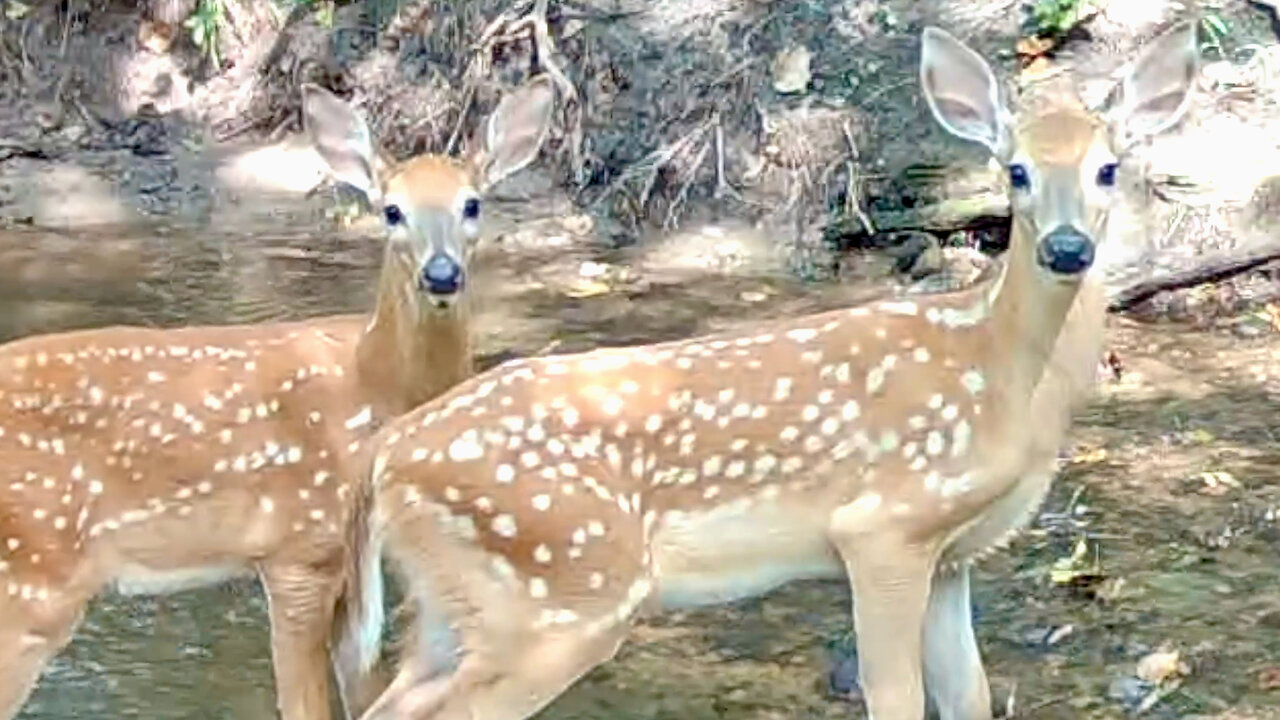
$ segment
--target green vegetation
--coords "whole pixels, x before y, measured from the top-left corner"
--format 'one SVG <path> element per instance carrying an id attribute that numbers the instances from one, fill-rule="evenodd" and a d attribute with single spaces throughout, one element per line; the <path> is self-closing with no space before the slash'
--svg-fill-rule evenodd
<path id="1" fill-rule="evenodd" d="M 1224 44 L 1232 34 L 1231 26 L 1219 13 L 1211 11 L 1205 13 L 1200 20 L 1199 24 L 1200 46 L 1202 52 L 1207 54 L 1211 52 L 1218 57 L 1225 57 L 1227 53 Z"/>
<path id="2" fill-rule="evenodd" d="M 222 32 L 227 22 L 225 4 L 228 0 L 200 0 L 195 10 L 182 24 L 188 31 L 196 47 L 204 51 L 211 63 L 217 68 L 221 66 L 220 44 Z M 315 13 L 316 21 L 323 27 L 332 28 L 336 4 L 334 0 L 274 0 L 272 7 L 284 15 L 300 9 Z"/>
<path id="3" fill-rule="evenodd" d="M 289 12 L 302 8 L 315 12 L 317 22 L 322 26 L 328 28 L 332 27 L 335 7 L 335 2 L 331 0 L 275 0 L 277 6 Z"/>
<path id="4" fill-rule="evenodd" d="M 1059 37 L 1066 34 L 1080 20 L 1081 0 L 1036 0 L 1028 9 L 1027 29 L 1030 34 L 1041 37 Z"/>
<path id="5" fill-rule="evenodd" d="M 225 23 L 225 11 L 222 0 L 199 0 L 196 10 L 187 19 L 182 25 L 191 33 L 191 37 L 196 46 L 204 51 L 215 68 L 221 68 L 221 61 L 219 50 L 222 29 Z"/>

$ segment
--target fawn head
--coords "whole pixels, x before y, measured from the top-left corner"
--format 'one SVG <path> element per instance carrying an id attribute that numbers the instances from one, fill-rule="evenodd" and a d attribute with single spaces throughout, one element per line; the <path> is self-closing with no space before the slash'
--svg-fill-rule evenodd
<path id="1" fill-rule="evenodd" d="M 1197 71 L 1198 55 L 1193 24 L 1183 24 L 1153 41 L 1143 52 L 1109 96 L 1112 101 L 1102 108 L 1087 110 L 1072 86 L 1067 92 L 1047 93 L 1017 118 L 1004 106 L 995 76 L 982 57 L 945 31 L 929 26 L 923 32 L 920 76 L 924 96 L 934 117 L 950 134 L 985 145 L 1005 170 L 1013 217 L 1010 262 L 1017 262 L 1014 243 L 1035 243 L 1020 256 L 1032 260 L 1043 278 L 1077 282 L 1093 264 L 1097 247 L 1105 237 L 1120 164 L 1135 143 L 1171 127 L 1185 113 Z"/>
<path id="2" fill-rule="evenodd" d="M 360 190 L 384 218 L 388 241 L 387 261 L 398 263 L 426 299 L 428 307 L 443 310 L 453 307 L 466 286 L 468 258 L 479 229 L 483 194 L 493 185 L 529 164 L 537 155 L 550 127 L 555 98 L 553 86 L 545 77 L 535 78 L 503 98 L 485 124 L 480 145 L 462 162 L 440 155 L 420 155 L 397 164 L 383 161 L 369 127 L 355 108 L 315 84 L 301 85 L 303 123 L 310 141 L 336 178 Z"/>

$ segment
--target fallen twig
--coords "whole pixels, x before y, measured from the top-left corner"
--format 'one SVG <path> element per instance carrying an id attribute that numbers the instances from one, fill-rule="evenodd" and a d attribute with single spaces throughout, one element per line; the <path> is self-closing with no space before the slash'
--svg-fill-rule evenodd
<path id="1" fill-rule="evenodd" d="M 476 86 L 474 79 L 469 79 L 467 85 L 457 121 L 448 141 L 445 150 L 446 154 L 452 154 L 461 136 L 467 115 L 474 101 Z"/>
<path id="2" fill-rule="evenodd" d="M 723 129 L 720 116 L 717 114 L 714 127 L 715 135 L 714 139 L 716 151 L 716 187 L 712 196 L 718 199 L 726 197 L 730 197 L 740 201 L 743 199 L 740 193 L 727 180 Z"/>
<path id="3" fill-rule="evenodd" d="M 659 173 L 663 167 L 667 166 L 679 153 L 701 141 L 711 123 L 704 122 L 672 143 L 667 144 L 650 153 L 635 163 L 615 179 L 594 204 L 600 204 L 628 182 L 642 175 L 646 177 L 635 200 L 637 211 L 642 213 L 650 198 Z"/>
<path id="4" fill-rule="evenodd" d="M 868 234 L 876 233 L 875 227 L 871 220 L 861 207 L 859 181 L 857 170 L 859 162 L 859 151 L 851 129 L 847 121 L 842 124 L 842 130 L 849 149 L 850 159 L 847 164 L 848 184 L 846 191 L 846 209 L 852 211 L 859 220 Z"/>
<path id="5" fill-rule="evenodd" d="M 1045 699 L 1029 705 L 1018 711 L 1016 715 L 1010 714 L 1005 716 L 1006 720 L 1011 720 L 1014 718 L 1022 718 L 1027 717 L 1039 711 L 1054 705 L 1070 700 L 1071 696 L 1067 694 L 1063 694 Z"/>

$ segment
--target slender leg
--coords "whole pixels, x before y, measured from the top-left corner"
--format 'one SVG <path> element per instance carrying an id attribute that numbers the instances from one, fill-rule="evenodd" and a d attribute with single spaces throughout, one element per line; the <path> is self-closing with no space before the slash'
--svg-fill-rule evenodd
<path id="1" fill-rule="evenodd" d="M 845 562 L 853 594 L 854 622 L 859 660 L 859 674 L 870 720 L 923 720 L 925 707 L 922 673 L 923 629 L 936 554 L 929 548 L 894 543 L 891 547 L 867 538 L 837 541 L 836 546 Z"/>
<path id="2" fill-rule="evenodd" d="M 260 568 L 260 574 L 269 604 L 272 660 L 276 683 L 278 709 L 283 720 L 329 720 L 332 716 L 329 692 L 329 642 L 340 579 L 335 574 L 307 565 L 273 565 Z"/>
<path id="3" fill-rule="evenodd" d="M 343 658 L 335 656 L 333 660 L 333 668 L 338 684 L 345 713 L 344 717 L 348 720 L 355 720 L 361 716 L 385 690 L 390 684 L 391 680 L 383 666 L 379 663 L 365 672 L 361 672 L 353 663 L 345 662 Z"/>
<path id="4" fill-rule="evenodd" d="M 0 720 L 8 720 L 16 716 L 30 694 L 46 664 L 70 639 L 83 613 L 86 601 L 78 598 L 56 597 L 44 600 L 23 600 L 16 597 L 0 596 Z"/>
<path id="5" fill-rule="evenodd" d="M 530 633 L 517 645 L 508 645 L 505 653 L 497 654 L 487 649 L 469 650 L 455 673 L 441 677 L 425 677 L 408 668 L 401 670 L 403 674 L 366 714 L 363 720 L 406 720 L 424 718 L 435 720 L 523 720 L 532 716 L 551 702 L 591 669 L 611 659 L 626 636 L 627 624 L 620 623 L 593 634 L 584 633 L 580 629 L 568 628 L 552 633 Z M 476 645 L 490 645 L 489 639 L 475 640 Z M 464 639 L 464 649 L 471 645 Z"/>
<path id="6" fill-rule="evenodd" d="M 966 562 L 954 571 L 939 571 L 935 576 L 931 590 L 924 633 L 925 643 L 924 667 L 927 690 L 941 720 L 991 720 L 992 716 L 989 687 L 972 626 L 969 577 L 969 566 Z"/>

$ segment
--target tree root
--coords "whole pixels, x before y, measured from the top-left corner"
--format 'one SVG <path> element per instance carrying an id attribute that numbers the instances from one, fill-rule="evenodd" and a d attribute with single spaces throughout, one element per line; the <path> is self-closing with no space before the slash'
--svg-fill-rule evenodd
<path id="1" fill-rule="evenodd" d="M 704 161 L 712 143 L 704 137 L 715 127 L 715 121 L 704 121 L 671 143 L 665 144 L 631 165 L 614 180 L 592 204 L 597 207 L 624 189 L 627 184 L 639 178 L 643 178 L 636 196 L 631 198 L 636 208 L 645 208 L 652 195 L 660 172 L 678 156 L 691 148 L 697 147 L 697 161 L 683 173 L 686 179 L 673 207 L 678 206 L 686 195 L 698 169 Z M 669 210 L 663 225 L 669 225 L 675 215 Z"/>

